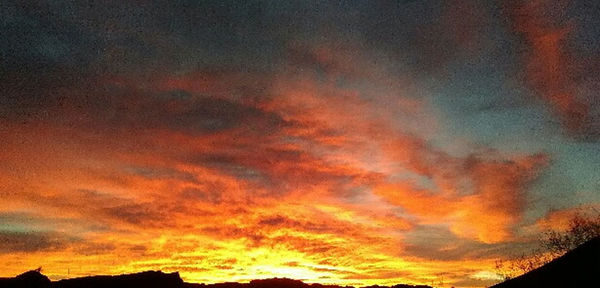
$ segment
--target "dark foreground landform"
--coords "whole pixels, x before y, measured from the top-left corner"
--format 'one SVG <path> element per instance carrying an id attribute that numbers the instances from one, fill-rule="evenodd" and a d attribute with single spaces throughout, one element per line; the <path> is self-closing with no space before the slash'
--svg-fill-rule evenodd
<path id="1" fill-rule="evenodd" d="M 527 273 L 493 286 L 490 288 L 516 288 L 555 287 L 567 288 L 592 287 L 600 287 L 600 236 L 587 242 L 549 263 Z"/>
<path id="2" fill-rule="evenodd" d="M 307 284 L 302 281 L 284 278 L 278 278 L 259 280 L 254 280 L 249 283 L 239 283 L 233 282 L 213 284 L 203 284 L 187 283 L 182 280 L 177 272 L 171 273 L 165 273 L 158 271 L 148 271 L 139 273 L 114 276 L 93 276 L 52 281 L 44 275 L 36 271 L 29 271 L 12 278 L 0 278 L 0 288 L 92 288 L 202 288 L 352 288 L 352 286 L 345 286 L 314 284 Z M 393 286 L 368 286 L 362 288 L 433 288 L 425 285 L 413 285 L 398 284 Z"/>

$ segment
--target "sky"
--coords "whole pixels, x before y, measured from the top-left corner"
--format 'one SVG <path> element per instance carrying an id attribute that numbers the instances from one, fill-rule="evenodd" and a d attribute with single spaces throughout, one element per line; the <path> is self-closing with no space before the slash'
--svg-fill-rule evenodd
<path id="1" fill-rule="evenodd" d="M 576 211 L 600 207 L 600 1 L 479 1 L 473 0 L 417 1 L 4 1 L 0 2 L 0 276 L 9 277 L 40 266 L 51 279 L 152 270 L 179 271 L 184 281 L 211 283 L 277 277 L 346 285 L 413 283 L 449 287 L 483 287 L 501 280 L 494 270 L 494 262 L 533 248 L 543 230 L 564 228 L 567 218 Z"/>

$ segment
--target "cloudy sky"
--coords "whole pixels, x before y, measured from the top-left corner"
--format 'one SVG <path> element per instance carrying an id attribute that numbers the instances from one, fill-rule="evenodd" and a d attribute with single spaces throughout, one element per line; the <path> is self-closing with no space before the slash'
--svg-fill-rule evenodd
<path id="1" fill-rule="evenodd" d="M 600 206 L 600 1 L 483 1 L 469 0 L 427 1 L 9 1 L 0 3 L 0 276 L 11 276 L 42 265 L 44 273 L 54 279 L 94 274 L 114 274 L 149 270 L 179 271 L 186 281 L 212 283 L 284 276 L 313 282 L 357 285 L 411 283 L 478 288 L 498 281 L 493 262 L 530 248 L 544 229 L 559 229 L 572 211 Z"/>

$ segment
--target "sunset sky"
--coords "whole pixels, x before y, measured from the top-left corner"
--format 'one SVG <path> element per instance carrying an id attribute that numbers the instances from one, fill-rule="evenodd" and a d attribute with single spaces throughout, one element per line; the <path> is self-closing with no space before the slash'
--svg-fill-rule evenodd
<path id="1" fill-rule="evenodd" d="M 600 1 L 488 1 L 466 0 L 436 1 L 91 1 L 2 1 L 0 5 L 0 277 L 10 277 L 40 266 L 51 279 L 91 275 L 129 273 L 147 270 L 179 271 L 184 281 L 212 283 L 284 276 L 310 282 L 356 285 L 409 283 L 451 287 L 481 287 L 500 281 L 493 263 L 533 248 L 542 230 L 563 228 L 573 212 L 600 206 Z"/>

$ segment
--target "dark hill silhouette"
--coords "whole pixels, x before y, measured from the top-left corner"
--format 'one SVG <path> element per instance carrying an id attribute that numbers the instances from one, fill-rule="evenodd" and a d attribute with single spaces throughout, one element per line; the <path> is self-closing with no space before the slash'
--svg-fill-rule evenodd
<path id="1" fill-rule="evenodd" d="M 52 287 L 61 288 L 102 288 L 106 287 L 117 288 L 144 287 L 146 288 L 161 287 L 183 287 L 183 283 L 184 283 L 177 272 L 171 273 L 165 273 L 158 271 L 148 271 L 139 273 L 114 276 L 93 276 L 60 280 L 52 283 Z"/>
<path id="2" fill-rule="evenodd" d="M 47 288 L 51 287 L 51 282 L 49 278 L 39 272 L 39 270 L 32 270 L 21 274 L 13 278 L 0 278 L 0 287 L 10 287 L 43 288 Z"/>
<path id="3" fill-rule="evenodd" d="M 34 270 L 22 274 L 13 278 L 0 278 L 0 288 L 126 288 L 232 288 L 354 288 L 351 286 L 345 286 L 314 284 L 306 284 L 299 280 L 295 280 L 286 278 L 273 278 L 269 279 L 253 280 L 248 283 L 240 283 L 232 282 L 212 284 L 203 284 L 187 283 L 182 280 L 177 272 L 171 273 L 165 273 L 158 271 L 148 271 L 139 273 L 114 276 L 94 276 L 66 279 L 52 282 L 45 276 Z M 416 286 L 401 284 L 390 287 L 386 286 L 376 286 L 379 288 L 431 288 L 430 286 L 420 285 Z M 368 286 L 372 288 L 375 286 Z"/>
<path id="4" fill-rule="evenodd" d="M 401 284 L 397 284 L 390 287 L 377 285 L 367 286 L 361 288 L 432 288 L 432 287 L 425 285 L 413 285 Z"/>
<path id="5" fill-rule="evenodd" d="M 277 287 L 296 288 L 307 288 L 307 284 L 303 283 L 302 281 L 285 278 L 271 278 L 273 279 L 252 280 L 247 286 L 254 288 L 273 288 Z"/>
<path id="6" fill-rule="evenodd" d="M 493 288 L 517 288 L 526 287 L 530 288 L 541 287 L 559 287 L 563 288 L 588 287 L 600 287 L 600 236 L 583 244 L 562 256 L 554 260 L 549 263 L 522 275 L 490 287 Z"/>

